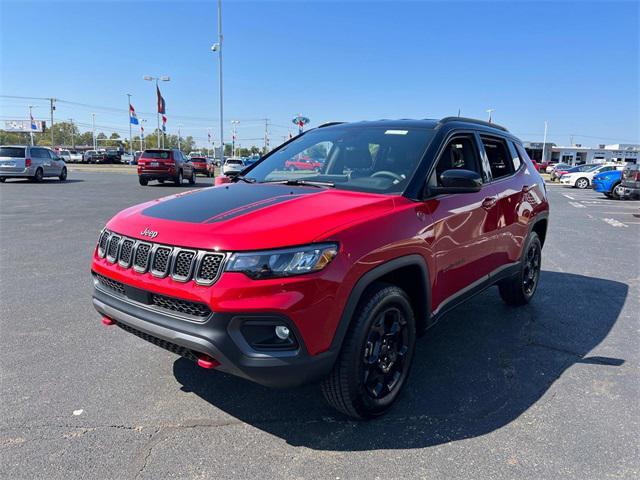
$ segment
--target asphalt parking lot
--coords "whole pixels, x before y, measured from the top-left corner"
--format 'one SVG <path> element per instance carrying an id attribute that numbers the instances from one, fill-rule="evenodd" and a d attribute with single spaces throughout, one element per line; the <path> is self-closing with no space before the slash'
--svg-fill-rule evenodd
<path id="1" fill-rule="evenodd" d="M 562 478 L 586 479 L 637 478 L 640 474 L 640 377 L 638 369 L 640 304 L 640 202 L 610 200 L 595 192 L 550 185 L 551 223 L 544 251 L 541 284 L 532 304 L 521 309 L 503 306 L 494 288 L 451 312 L 419 342 L 409 383 L 396 407 L 386 417 L 370 422 L 348 422 L 324 404 L 317 386 L 277 392 L 220 373 L 208 371 L 117 329 L 104 327 L 91 304 L 90 258 L 100 229 L 113 214 L 130 205 L 189 188 L 169 185 L 140 187 L 132 174 L 72 172 L 66 184 L 50 179 L 39 185 L 15 180 L 0 185 L 0 379 L 0 478 L 150 478 L 449 478 L 453 479 Z M 198 177 L 198 187 L 212 184 L 210 179 Z"/>

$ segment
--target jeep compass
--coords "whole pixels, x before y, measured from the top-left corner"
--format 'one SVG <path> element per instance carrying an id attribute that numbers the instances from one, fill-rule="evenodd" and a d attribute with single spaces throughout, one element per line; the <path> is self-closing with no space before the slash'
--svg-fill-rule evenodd
<path id="1" fill-rule="evenodd" d="M 219 186 L 182 193 L 128 208 L 111 219 L 99 236 L 92 263 L 94 285 L 93 302 L 105 325 L 112 325 L 195 362 L 201 367 L 221 371 L 270 387 L 289 387 L 317 381 L 328 403 L 352 418 L 368 418 L 383 414 L 393 404 L 407 381 L 417 337 L 462 301 L 495 284 L 507 305 L 524 305 L 533 298 L 540 278 L 541 254 L 547 232 L 548 204 L 544 183 L 518 139 L 499 125 L 451 116 L 440 120 L 408 120 L 326 124 L 293 138 Z M 304 157 L 325 159 L 318 170 L 289 170 L 287 162 Z"/>

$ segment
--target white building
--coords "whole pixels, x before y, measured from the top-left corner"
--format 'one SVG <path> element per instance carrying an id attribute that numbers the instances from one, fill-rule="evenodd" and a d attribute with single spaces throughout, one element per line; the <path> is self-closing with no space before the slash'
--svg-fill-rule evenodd
<path id="1" fill-rule="evenodd" d="M 596 148 L 588 147 L 584 147 L 579 144 L 571 146 L 557 146 L 554 144 L 546 144 L 544 158 L 553 162 L 560 162 L 575 165 L 587 163 L 620 162 L 626 162 L 637 163 L 640 156 L 640 144 L 622 144 L 600 145 Z M 525 147 L 530 156 L 538 161 L 542 159 L 542 142 L 525 142 Z"/>

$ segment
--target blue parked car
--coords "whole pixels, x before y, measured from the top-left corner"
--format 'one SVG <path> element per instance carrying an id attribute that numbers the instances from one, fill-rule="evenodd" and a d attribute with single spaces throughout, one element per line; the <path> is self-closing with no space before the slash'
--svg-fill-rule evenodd
<path id="1" fill-rule="evenodd" d="M 595 191 L 605 193 L 603 194 L 609 198 L 620 199 L 623 195 L 624 189 L 620 186 L 623 172 L 622 170 L 611 170 L 596 174 L 593 178 L 592 183 L 592 187 Z"/>

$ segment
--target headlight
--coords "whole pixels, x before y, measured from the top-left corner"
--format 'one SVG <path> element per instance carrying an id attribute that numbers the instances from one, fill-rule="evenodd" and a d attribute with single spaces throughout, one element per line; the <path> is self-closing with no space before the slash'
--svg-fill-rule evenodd
<path id="1" fill-rule="evenodd" d="M 225 270 L 232 272 L 240 272 L 254 279 L 259 279 L 292 276 L 322 270 L 337 256 L 338 248 L 337 244 L 316 244 L 307 246 L 276 250 L 241 253 L 236 253 L 231 256 Z"/>

